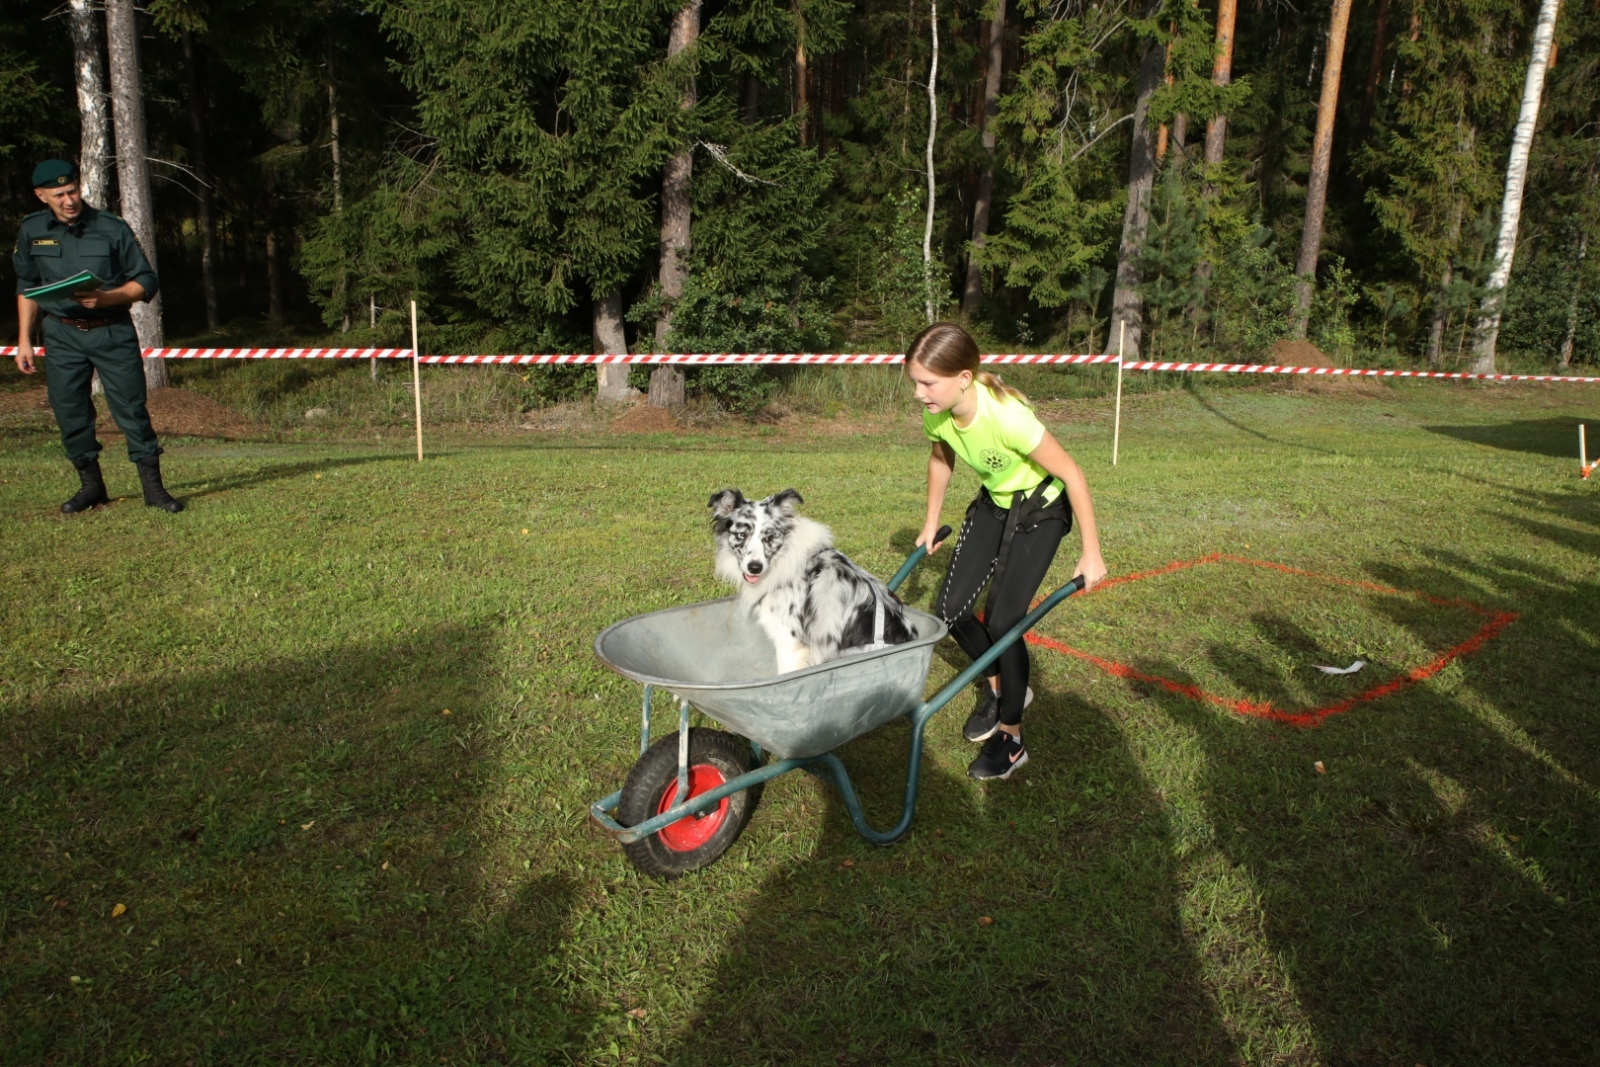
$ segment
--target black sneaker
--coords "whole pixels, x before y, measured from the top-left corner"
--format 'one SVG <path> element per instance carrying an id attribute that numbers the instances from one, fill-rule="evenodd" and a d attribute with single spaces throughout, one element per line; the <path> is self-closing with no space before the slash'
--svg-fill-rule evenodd
<path id="1" fill-rule="evenodd" d="M 977 706 L 970 716 L 964 728 L 964 737 L 971 742 L 983 742 L 993 735 L 998 728 L 999 720 L 998 698 L 989 685 L 987 679 L 980 678 L 977 684 L 979 694 Z M 1032 704 L 1034 696 L 1030 686 L 1026 691 L 1024 701 L 1024 708 Z"/>
<path id="2" fill-rule="evenodd" d="M 969 765 L 968 772 L 969 777 L 979 780 L 1005 779 L 1028 761 L 1028 756 L 1020 736 L 1014 736 L 1002 730 L 997 730 L 985 744 L 978 757 Z"/>

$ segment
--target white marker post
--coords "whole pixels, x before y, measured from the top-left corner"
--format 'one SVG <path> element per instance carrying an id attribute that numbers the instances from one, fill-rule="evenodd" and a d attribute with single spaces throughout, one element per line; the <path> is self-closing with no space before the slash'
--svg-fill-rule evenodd
<path id="1" fill-rule="evenodd" d="M 417 458 L 420 463 L 423 459 L 422 414 L 420 386 L 420 369 L 416 301 L 412 300 L 410 304 L 413 359 L 413 377 L 416 431 Z"/>
<path id="2" fill-rule="evenodd" d="M 1587 459 L 1586 438 L 1585 424 L 1579 424 L 1579 435 L 1580 466 L 1581 476 L 1585 479 L 1589 477 L 1591 468 Z"/>
<path id="3" fill-rule="evenodd" d="M 1117 466 L 1118 460 L 1120 437 L 1120 411 L 1122 391 L 1123 369 L 1123 352 L 1125 340 L 1125 320 L 1119 323 L 1119 348 L 1117 362 L 1117 370 L 1116 393 L 1114 423 L 1113 466 Z"/>

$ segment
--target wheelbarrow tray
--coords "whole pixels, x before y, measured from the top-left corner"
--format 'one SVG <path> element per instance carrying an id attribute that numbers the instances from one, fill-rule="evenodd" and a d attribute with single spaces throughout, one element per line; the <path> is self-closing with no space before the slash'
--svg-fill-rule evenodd
<path id="1" fill-rule="evenodd" d="M 921 704 L 935 644 L 948 633 L 944 621 L 917 609 L 906 607 L 907 621 L 916 636 L 911 642 L 853 654 L 796 672 L 776 674 L 776 648 L 737 597 L 656 611 L 619 622 L 599 633 L 594 646 L 599 658 L 618 673 L 649 686 L 665 689 L 778 758 L 816 757 L 915 709 Z"/>

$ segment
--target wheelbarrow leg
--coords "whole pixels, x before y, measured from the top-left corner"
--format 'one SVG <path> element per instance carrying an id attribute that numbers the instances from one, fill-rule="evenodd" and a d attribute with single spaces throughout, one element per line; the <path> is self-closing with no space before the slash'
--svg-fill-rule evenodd
<path id="1" fill-rule="evenodd" d="M 688 700 L 680 700 L 680 719 L 678 737 L 679 758 L 676 789 L 672 803 L 674 807 L 683 802 L 689 796 L 689 712 L 690 706 Z"/>
<path id="2" fill-rule="evenodd" d="M 914 719 L 902 814 L 897 823 L 887 831 L 876 831 L 867 822 L 846 769 L 841 761 L 830 752 L 807 761 L 806 768 L 819 776 L 824 770 L 830 776 L 844 801 L 848 813 L 858 833 L 870 842 L 882 846 L 894 844 L 903 838 L 908 831 L 913 818 L 920 785 L 920 770 L 923 742 L 923 734 L 927 719 L 922 717 L 919 722 Z"/>
<path id="3" fill-rule="evenodd" d="M 642 718 L 640 748 L 641 757 L 647 752 L 650 744 L 650 727 L 652 707 L 653 687 L 646 683 L 643 688 Z"/>

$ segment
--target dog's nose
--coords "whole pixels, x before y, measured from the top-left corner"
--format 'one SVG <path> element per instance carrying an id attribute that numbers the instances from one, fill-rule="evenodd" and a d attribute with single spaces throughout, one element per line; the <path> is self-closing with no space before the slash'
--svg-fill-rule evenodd
<path id="1" fill-rule="evenodd" d="M 759 561 L 752 561 L 747 564 L 747 572 L 752 575 L 759 575 L 764 569 L 764 564 Z"/>

